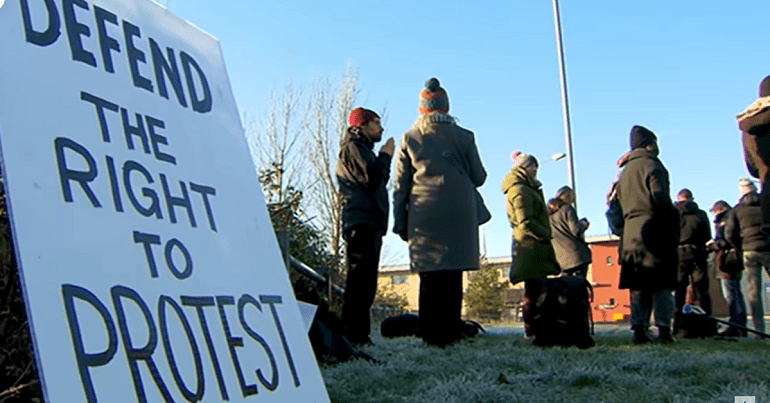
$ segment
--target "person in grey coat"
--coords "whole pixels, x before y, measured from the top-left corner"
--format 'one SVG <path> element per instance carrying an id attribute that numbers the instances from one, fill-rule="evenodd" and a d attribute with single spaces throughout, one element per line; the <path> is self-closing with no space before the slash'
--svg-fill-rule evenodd
<path id="1" fill-rule="evenodd" d="M 591 252 L 584 238 L 584 234 L 589 226 L 588 220 L 584 218 L 578 220 L 575 208 L 573 206 L 575 199 L 573 190 L 569 186 L 564 186 L 557 191 L 556 197 L 549 202 L 549 208 L 551 212 L 549 219 L 552 235 L 551 243 L 554 249 L 557 261 L 564 275 L 577 275 L 586 276 L 591 259 Z"/>
<path id="2" fill-rule="evenodd" d="M 343 236 L 346 241 L 346 264 L 347 279 L 343 298 L 342 317 L 343 331 L 350 342 L 360 345 L 370 344 L 370 310 L 376 295 L 378 268 L 383 235 L 387 232 L 388 208 L 388 196 L 386 186 L 389 179 L 391 161 L 395 146 L 392 137 L 387 140 L 376 156 L 373 151 L 374 143 L 381 141 L 383 129 L 380 123 L 380 117 L 373 111 L 357 107 L 350 112 L 348 120 L 350 125 L 341 142 L 339 156 L 335 171 L 342 200 L 342 224 Z"/>
<path id="3" fill-rule="evenodd" d="M 659 330 L 659 341 L 672 343 L 671 323 L 674 307 L 672 292 L 676 285 L 677 276 L 679 229 L 679 218 L 671 200 L 668 172 L 658 157 L 659 151 L 656 134 L 641 126 L 634 126 L 630 133 L 631 152 L 623 157 L 625 162 L 617 184 L 617 195 L 623 215 L 624 227 L 620 244 L 621 267 L 619 289 L 630 289 L 631 322 L 634 343 L 649 343 L 648 329 L 653 307 L 655 312 L 655 322 Z"/>
<path id="4" fill-rule="evenodd" d="M 462 271 L 479 269 L 479 240 L 475 188 L 483 184 L 487 175 L 476 146 L 473 133 L 457 125 L 454 118 L 448 114 L 449 104 L 447 95 L 437 79 L 431 78 L 420 94 L 419 117 L 402 138 L 397 151 L 393 200 L 394 232 L 409 243 L 410 269 L 420 275 L 419 315 L 422 339 L 430 345 L 447 346 L 460 338 L 462 298 Z"/>

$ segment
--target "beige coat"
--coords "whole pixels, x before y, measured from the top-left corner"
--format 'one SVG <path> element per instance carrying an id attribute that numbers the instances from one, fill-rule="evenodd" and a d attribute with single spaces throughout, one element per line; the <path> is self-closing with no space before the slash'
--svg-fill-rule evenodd
<path id="1" fill-rule="evenodd" d="M 393 203 L 394 232 L 409 242 L 411 271 L 420 273 L 444 270 L 473 270 L 479 267 L 479 241 L 474 188 L 483 184 L 487 176 L 476 147 L 473 133 L 450 122 L 435 122 L 428 125 L 423 132 L 417 129 L 408 130 L 403 136 L 396 157 Z"/>

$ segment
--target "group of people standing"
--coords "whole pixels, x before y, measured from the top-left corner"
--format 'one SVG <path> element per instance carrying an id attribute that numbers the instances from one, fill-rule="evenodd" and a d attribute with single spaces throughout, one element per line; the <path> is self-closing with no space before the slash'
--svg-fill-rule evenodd
<path id="1" fill-rule="evenodd" d="M 420 275 L 419 310 L 421 336 L 427 344 L 444 347 L 462 338 L 462 271 L 479 269 L 479 225 L 483 222 L 482 203 L 476 188 L 484 184 L 487 176 L 472 132 L 459 126 L 449 112 L 449 97 L 436 78 L 429 79 L 419 94 L 418 117 L 396 148 L 390 137 L 375 155 L 374 144 L 382 140 L 383 129 L 377 112 L 358 107 L 349 113 L 349 127 L 341 142 L 336 174 L 343 203 L 342 218 L 346 252 L 347 281 L 343 298 L 342 319 L 345 336 L 354 344 L 371 344 L 369 312 L 375 297 L 380 250 L 387 227 L 389 208 L 387 187 L 392 159 L 396 157 L 393 197 L 393 232 L 409 244 L 410 269 Z M 707 215 L 697 207 L 689 190 L 680 191 L 675 205 L 670 198 L 668 172 L 658 158 L 657 136 L 645 127 L 635 125 L 630 132 L 630 149 L 617 163 L 622 170 L 613 189 L 608 216 L 612 229 L 620 235 L 619 254 L 621 263 L 620 288 L 630 290 L 633 340 L 638 343 L 650 342 L 649 325 L 653 309 L 660 340 L 671 342 L 681 323 L 681 306 L 695 300 L 710 313 L 706 262 L 708 251 L 714 252 L 721 268 L 724 289 L 734 324 L 745 323 L 745 309 L 739 282 L 743 265 L 758 279 L 760 267 L 770 268 L 770 245 L 766 228 L 770 228 L 770 207 L 756 191 L 747 193 L 734 209 L 721 200 L 711 208 L 717 217 L 713 241 Z M 546 202 L 537 178 L 538 160 L 532 155 L 516 151 L 512 156 L 513 166 L 501 185 L 513 234 L 511 283 L 524 282 L 524 313 L 526 333 L 528 304 L 532 303 L 527 280 L 558 274 L 586 276 L 592 253 L 583 239 L 590 222 L 576 217 L 573 190 L 565 186 Z M 770 178 L 770 136 L 757 135 L 757 128 L 747 123 L 744 132 L 747 166 L 765 184 Z M 760 98 L 748 118 L 770 132 L 770 76 L 761 85 Z M 765 331 L 758 286 L 747 291 L 755 328 Z M 741 334 L 739 328 L 730 328 L 727 332 Z"/>
<path id="2" fill-rule="evenodd" d="M 737 117 L 742 137 L 746 165 L 751 175 L 761 180 L 763 190 L 760 194 L 751 180 L 741 177 L 739 184 L 740 200 L 734 208 L 721 199 L 709 209 L 715 214 L 713 240 L 707 214 L 698 208 L 690 189 L 681 189 L 674 204 L 669 195 L 669 175 L 658 156 L 657 138 L 648 128 L 633 126 L 630 136 L 631 150 L 620 158 L 618 165 L 622 170 L 608 197 L 608 219 L 613 232 L 620 236 L 619 254 L 621 262 L 620 288 L 630 290 L 631 304 L 631 322 L 634 343 L 645 343 L 651 340 L 649 329 L 651 313 L 655 312 L 655 324 L 659 331 L 658 339 L 664 342 L 673 342 L 672 332 L 688 337 L 682 307 L 687 303 L 697 304 L 708 316 L 712 312 L 712 303 L 709 294 L 708 253 L 713 251 L 713 261 L 722 283 L 722 290 L 728 305 L 731 325 L 721 332 L 720 336 L 746 336 L 747 312 L 740 281 L 745 271 L 748 286 L 746 292 L 756 337 L 763 337 L 765 323 L 761 292 L 762 268 L 770 274 L 770 204 L 768 182 L 770 177 L 770 75 L 760 82 L 759 98 Z"/>

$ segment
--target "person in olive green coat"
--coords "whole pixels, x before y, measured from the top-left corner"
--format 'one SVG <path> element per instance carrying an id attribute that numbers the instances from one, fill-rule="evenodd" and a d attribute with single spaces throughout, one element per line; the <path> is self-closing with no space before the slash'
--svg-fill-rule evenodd
<path id="1" fill-rule="evenodd" d="M 513 252 L 512 263 L 509 278 L 513 285 L 524 280 L 524 298 L 522 302 L 522 312 L 524 317 L 526 337 L 530 335 L 529 317 L 531 297 L 531 287 L 526 280 L 533 279 L 559 273 L 559 269 L 551 242 L 551 232 L 548 213 L 541 187 L 541 183 L 536 179 L 538 164 L 536 158 L 530 155 L 517 152 L 512 155 L 515 165 L 503 181 L 502 189 L 507 201 L 506 205 L 508 217 L 513 230 Z"/>

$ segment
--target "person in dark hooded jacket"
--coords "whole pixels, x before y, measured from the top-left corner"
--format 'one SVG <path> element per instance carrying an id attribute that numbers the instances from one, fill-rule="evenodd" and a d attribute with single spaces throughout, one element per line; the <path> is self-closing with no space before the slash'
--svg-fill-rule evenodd
<path id="1" fill-rule="evenodd" d="M 623 156 L 625 163 L 617 184 L 617 195 L 623 214 L 623 231 L 619 248 L 621 264 L 619 288 L 630 290 L 631 322 L 634 343 L 649 343 L 648 328 L 653 307 L 655 312 L 655 322 L 659 330 L 659 340 L 663 342 L 673 342 L 670 325 L 674 307 L 672 292 L 676 285 L 679 231 L 678 216 L 669 195 L 669 173 L 658 158 L 659 151 L 655 134 L 642 126 L 634 126 L 630 133 L 631 152 Z"/>
<path id="2" fill-rule="evenodd" d="M 552 235 L 551 241 L 559 265 L 564 275 L 578 275 L 586 277 L 591 258 L 591 252 L 584 238 L 585 232 L 590 225 L 586 218 L 578 219 L 574 206 L 575 198 L 574 191 L 568 186 L 564 186 L 558 190 L 555 198 L 549 201 L 548 205 L 550 214 L 549 219 Z"/>
<path id="3" fill-rule="evenodd" d="M 770 135 L 770 88 L 770 76 L 766 76 L 761 82 L 759 88 L 759 98 L 749 106 L 741 114 L 737 115 L 738 126 L 742 134 L 742 141 L 746 166 L 751 176 L 760 180 L 762 192 L 760 193 L 763 232 L 770 233 Z"/>
<path id="4" fill-rule="evenodd" d="M 686 302 L 687 288 L 691 285 L 694 293 L 692 302 L 699 301 L 699 305 L 709 316 L 712 311 L 712 305 L 709 293 L 709 281 L 707 269 L 708 253 L 705 245 L 711 240 L 710 222 L 706 213 L 699 208 L 693 197 L 692 192 L 688 189 L 682 189 L 677 195 L 675 206 L 679 214 L 680 232 L 678 249 L 679 257 L 677 280 L 677 286 L 675 290 L 675 296 L 676 306 L 674 318 L 674 332 L 686 337 L 687 329 L 681 328 L 682 320 L 682 308 Z"/>
<path id="5" fill-rule="evenodd" d="M 745 302 L 740 283 L 742 277 L 743 265 L 740 251 L 727 241 L 725 233 L 725 228 L 731 213 L 731 207 L 727 202 L 720 200 L 713 204 L 710 211 L 714 213 L 714 239 L 708 246 L 708 250 L 713 252 L 713 259 L 718 275 L 721 280 L 722 292 L 727 303 L 729 312 L 729 322 L 739 326 L 746 326 L 747 319 Z M 718 334 L 723 337 L 742 337 L 746 335 L 746 331 L 734 326 L 730 326 Z"/>
<path id="6" fill-rule="evenodd" d="M 761 230 L 762 222 L 762 216 L 760 204 L 760 197 L 754 184 L 746 178 L 741 178 L 739 185 L 739 190 L 742 195 L 738 205 L 734 207 L 725 226 L 725 237 L 734 247 L 743 250 L 743 261 L 747 287 L 745 295 L 752 319 L 754 329 L 760 332 L 765 332 L 765 325 L 761 283 L 762 279 L 762 267 L 770 275 L 770 241 L 767 234 Z"/>
<path id="7" fill-rule="evenodd" d="M 378 114 L 362 107 L 351 110 L 348 121 L 350 125 L 341 142 L 339 156 L 335 170 L 342 199 L 342 226 L 343 236 L 346 241 L 346 262 L 347 278 L 343 301 L 342 314 L 343 330 L 349 341 L 355 344 L 370 344 L 370 309 L 375 297 L 377 285 L 377 275 L 383 236 L 387 230 L 389 207 L 386 185 L 389 179 L 390 165 L 395 146 L 393 138 L 389 138 L 376 156 L 372 150 L 375 143 L 381 140 L 383 130 Z"/>

